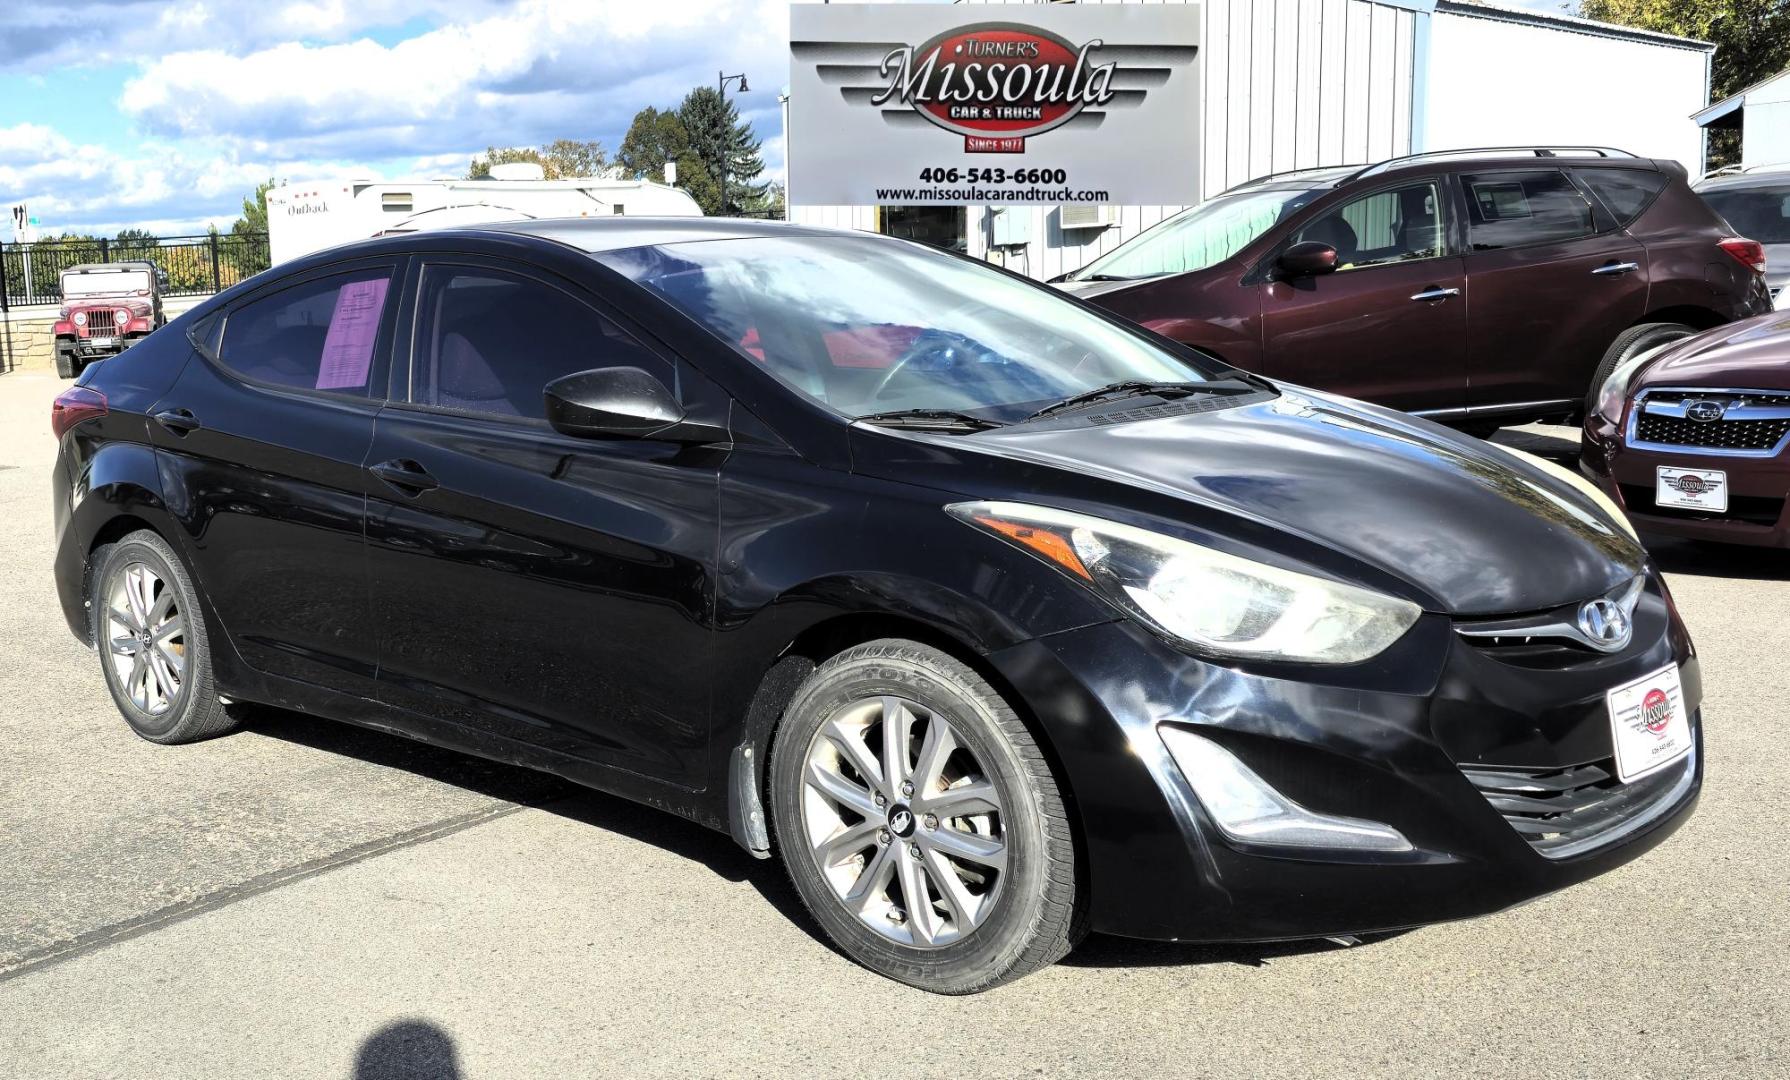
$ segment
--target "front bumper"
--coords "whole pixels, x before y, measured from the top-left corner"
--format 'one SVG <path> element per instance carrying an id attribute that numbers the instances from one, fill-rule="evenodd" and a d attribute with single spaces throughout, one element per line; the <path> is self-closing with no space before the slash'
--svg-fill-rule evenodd
<path id="1" fill-rule="evenodd" d="M 1638 528 L 1654 533 L 1715 542 L 1768 547 L 1790 547 L 1790 451 L 1764 457 L 1702 453 L 1694 448 L 1654 450 L 1629 446 L 1616 427 L 1595 414 L 1587 419 L 1581 441 L 1580 470 L 1619 504 Z M 1728 484 L 1730 508 L 1726 515 L 1657 508 L 1653 501 L 1657 467 L 1723 470 Z"/>
<path id="2" fill-rule="evenodd" d="M 1637 610 L 1635 641 L 1621 653 L 1526 654 L 1516 662 L 1458 638 L 1447 618 L 1429 614 L 1383 657 L 1345 669 L 1255 672 L 1212 664 L 1184 654 L 1131 622 L 1117 622 L 1071 631 L 1015 646 L 991 657 L 1043 726 L 1069 783 L 1084 842 L 1094 929 L 1127 936 L 1194 941 L 1266 940 L 1367 933 L 1491 913 L 1603 873 L 1637 857 L 1668 836 L 1693 810 L 1701 785 L 1700 677 L 1694 651 L 1657 580 L 1651 582 Z M 1605 692 L 1675 662 L 1679 665 L 1698 748 L 1645 808 L 1646 819 L 1566 858 L 1550 858 L 1532 846 L 1468 779 L 1461 766 L 1550 770 L 1603 762 L 1613 755 Z M 1161 724 L 1183 725 L 1223 746 L 1286 795 L 1312 810 L 1388 823 L 1413 841 L 1414 852 L 1378 855 L 1251 849 L 1224 839 L 1169 756 L 1157 731 Z"/>

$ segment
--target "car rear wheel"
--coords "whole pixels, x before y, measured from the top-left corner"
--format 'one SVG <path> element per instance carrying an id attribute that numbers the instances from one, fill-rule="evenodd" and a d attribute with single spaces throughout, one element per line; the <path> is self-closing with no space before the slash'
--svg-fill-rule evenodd
<path id="1" fill-rule="evenodd" d="M 926 990 L 948 994 L 975 993 L 1047 966 L 1068 952 L 1084 933 L 1072 833 L 1060 791 L 1037 743 L 1009 705 L 974 671 L 938 650 L 910 641 L 887 639 L 858 646 L 824 662 L 796 692 L 776 733 L 770 773 L 772 815 L 780 854 L 809 911 L 844 952 L 873 971 Z"/>
<path id="2" fill-rule="evenodd" d="M 187 743 L 221 734 L 235 726 L 235 719 L 214 688 L 206 630 L 193 583 L 170 546 L 156 533 L 143 529 L 98 552 L 91 606 L 93 634 L 109 691 L 126 722 L 143 738 L 162 744 Z"/>
<path id="3" fill-rule="evenodd" d="M 1586 414 L 1590 415 L 1597 409 L 1599 392 L 1611 373 L 1626 360 L 1654 347 L 1695 334 L 1695 328 L 1682 324 L 1661 322 L 1640 324 L 1623 331 L 1610 346 L 1599 365 L 1588 389 L 1586 403 Z"/>

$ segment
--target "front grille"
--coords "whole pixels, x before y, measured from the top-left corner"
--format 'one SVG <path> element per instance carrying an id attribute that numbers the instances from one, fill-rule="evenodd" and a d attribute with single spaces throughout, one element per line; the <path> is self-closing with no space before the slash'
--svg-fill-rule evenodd
<path id="1" fill-rule="evenodd" d="M 1721 512 L 1657 505 L 1655 487 L 1623 484 L 1620 488 L 1624 504 L 1631 512 L 1689 521 L 1737 521 L 1766 526 L 1776 525 L 1783 513 L 1785 499 L 1776 497 L 1730 495 L 1727 511 Z"/>
<path id="2" fill-rule="evenodd" d="M 94 309 L 88 311 L 86 326 L 89 336 L 111 336 L 115 330 L 114 313 L 112 309 Z"/>
<path id="3" fill-rule="evenodd" d="M 1675 447 L 1737 451 L 1759 454 L 1771 453 L 1790 431 L 1790 394 L 1755 391 L 1698 391 L 1694 389 L 1651 389 L 1638 402 L 1633 438 L 1636 442 Z M 1697 421 L 1683 415 L 1685 402 L 1712 401 L 1722 404 L 1726 413 L 1721 420 Z"/>
<path id="4" fill-rule="evenodd" d="M 1617 780 L 1612 759 L 1555 769 L 1526 769 L 1470 765 L 1459 766 L 1465 776 L 1503 818 L 1540 854 L 1553 858 L 1565 858 L 1618 839 L 1641 828 L 1670 809 L 1689 788 L 1697 752 L 1695 748 L 1676 763 L 1627 785 Z"/>

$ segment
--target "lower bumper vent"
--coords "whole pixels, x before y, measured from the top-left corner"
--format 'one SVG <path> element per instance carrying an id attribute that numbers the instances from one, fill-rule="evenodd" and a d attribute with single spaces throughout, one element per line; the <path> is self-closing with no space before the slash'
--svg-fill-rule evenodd
<path id="1" fill-rule="evenodd" d="M 1695 774 L 1697 749 L 1693 749 L 1679 761 L 1651 775 L 1626 785 L 1618 782 L 1611 759 L 1560 769 L 1539 770 L 1463 765 L 1461 771 L 1499 813 L 1538 852 L 1551 858 L 1567 858 L 1621 839 L 1665 815 L 1689 793 Z"/>

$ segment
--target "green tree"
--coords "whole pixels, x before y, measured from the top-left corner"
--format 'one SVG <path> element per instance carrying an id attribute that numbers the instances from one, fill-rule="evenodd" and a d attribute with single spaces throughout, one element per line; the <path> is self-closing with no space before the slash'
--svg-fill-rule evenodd
<path id="1" fill-rule="evenodd" d="M 157 237 L 144 230 L 137 228 L 127 228 L 118 232 L 110 246 L 110 256 L 115 261 L 152 260 L 159 247 Z"/>
<path id="2" fill-rule="evenodd" d="M 255 234 L 266 234 L 268 227 L 267 193 L 281 182 L 271 178 L 258 184 L 253 194 L 243 200 L 242 213 L 232 226 L 231 231 L 232 235 Z"/>
<path id="3" fill-rule="evenodd" d="M 559 139 L 538 148 L 528 147 L 488 148 L 484 154 L 474 157 L 469 164 L 466 179 L 488 179 L 492 166 L 518 162 L 534 163 L 541 166 L 546 179 L 566 179 L 598 176 L 607 165 L 607 153 L 600 142 Z"/>
<path id="4" fill-rule="evenodd" d="M 624 175 L 632 178 L 663 182 L 665 164 L 676 161 L 689 149 L 689 139 L 677 112 L 648 106 L 637 113 L 616 155 L 615 162 Z"/>
<path id="5" fill-rule="evenodd" d="M 1709 41 L 1717 46 L 1711 69 L 1711 101 L 1718 101 L 1790 66 L 1790 0 L 1580 0 L 1579 14 L 1585 18 Z M 1710 142 L 1712 166 L 1738 160 L 1738 132 L 1713 131 Z"/>
<path id="6" fill-rule="evenodd" d="M 691 192 L 707 214 L 724 213 L 756 205 L 763 199 L 766 185 L 755 182 L 765 169 L 760 153 L 761 143 L 750 125 L 740 119 L 734 103 L 712 87 L 697 87 L 687 95 L 677 111 L 688 140 L 688 149 L 703 166 L 703 170 L 713 183 L 712 202 L 708 202 L 691 187 Z M 679 185 L 687 188 L 684 163 L 679 159 Z"/>

